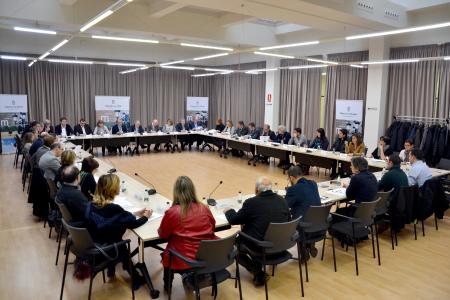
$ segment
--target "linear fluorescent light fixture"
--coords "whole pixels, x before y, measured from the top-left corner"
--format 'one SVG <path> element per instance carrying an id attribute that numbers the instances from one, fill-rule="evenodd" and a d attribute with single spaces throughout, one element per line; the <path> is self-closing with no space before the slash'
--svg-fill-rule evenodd
<path id="1" fill-rule="evenodd" d="M 37 59 L 41 60 L 48 56 L 50 53 L 51 52 L 47 52 L 43 54 Z"/>
<path id="2" fill-rule="evenodd" d="M 170 65 L 168 66 L 161 66 L 162 68 L 173 69 L 189 70 L 195 70 L 195 67 L 179 66 L 174 66 Z"/>
<path id="3" fill-rule="evenodd" d="M 419 62 L 419 59 L 401 59 L 397 60 L 389 60 L 375 61 L 371 61 L 361 62 L 362 65 L 369 65 L 386 64 L 404 63 L 412 63 Z"/>
<path id="4" fill-rule="evenodd" d="M 259 48 L 259 50 L 267 50 L 278 49 L 294 47 L 306 46 L 310 45 L 314 45 L 319 44 L 319 41 L 307 41 L 309 42 L 304 42 L 298 43 L 288 44 L 272 46 Z"/>
<path id="5" fill-rule="evenodd" d="M 134 72 L 138 70 L 139 69 L 129 69 L 131 70 L 127 70 L 119 72 L 121 74 L 125 74 Z"/>
<path id="6" fill-rule="evenodd" d="M 235 72 L 232 70 L 223 69 L 215 68 L 204 68 L 205 71 L 215 72 L 230 73 Z"/>
<path id="7" fill-rule="evenodd" d="M 359 68 L 364 68 L 364 66 L 360 65 L 350 64 L 350 67 Z"/>
<path id="8" fill-rule="evenodd" d="M 18 27 L 14 27 L 14 30 L 19 31 L 35 33 L 46 34 L 52 35 L 56 35 L 57 33 L 56 31 L 48 30 L 38 29 L 34 28 Z"/>
<path id="9" fill-rule="evenodd" d="M 69 41 L 68 39 L 64 39 L 64 40 L 57 44 L 56 46 L 51 49 L 52 52 L 56 51 L 58 49 L 68 42 Z"/>
<path id="10" fill-rule="evenodd" d="M 83 26 L 80 30 L 80 32 L 84 32 L 85 31 L 99 22 L 106 18 L 112 14 L 113 14 L 113 11 L 111 10 L 107 10 L 96 17 Z"/>
<path id="11" fill-rule="evenodd" d="M 208 59 L 217 57 L 226 56 L 230 53 L 220 53 L 218 54 L 211 55 L 200 57 L 198 57 L 193 59 L 194 61 Z"/>
<path id="12" fill-rule="evenodd" d="M 249 70 L 244 73 L 249 74 L 259 74 L 263 72 L 268 72 L 275 71 L 278 69 L 276 68 L 270 68 L 268 69 L 259 69 Z"/>
<path id="13" fill-rule="evenodd" d="M 349 36 L 346 37 L 346 40 L 350 40 L 366 38 L 384 36 L 388 35 L 392 35 L 404 33 L 420 31 L 435 29 L 446 27 L 450 27 L 450 22 L 445 22 L 447 23 L 441 23 L 437 24 L 414 27 L 413 27 L 401 29 L 389 31 L 378 32 L 366 34 L 357 35 Z"/>
<path id="14" fill-rule="evenodd" d="M 305 60 L 312 62 L 316 62 L 325 64 L 329 64 L 338 65 L 338 62 L 330 61 L 323 60 L 319 59 L 312 58 L 308 58 Z"/>
<path id="15" fill-rule="evenodd" d="M 30 67 L 35 63 L 37 62 L 37 59 L 35 59 L 29 63 L 28 66 L 29 67 Z"/>
<path id="16" fill-rule="evenodd" d="M 19 56 L 3 55 L 2 54 L 1 59 L 10 60 L 19 60 L 24 61 L 28 59 L 25 57 Z"/>
<path id="17" fill-rule="evenodd" d="M 444 60 L 450 60 L 450 56 L 446 56 L 448 57 L 444 57 Z"/>
<path id="18" fill-rule="evenodd" d="M 107 62 L 107 65 L 112 66 L 123 66 L 140 67 L 145 67 L 145 64 L 130 63 L 114 62 Z"/>
<path id="19" fill-rule="evenodd" d="M 233 51 L 233 48 L 224 47 L 216 46 L 212 46 L 199 44 L 185 43 L 180 43 L 181 46 L 188 47 L 202 48 L 207 49 L 219 50 L 226 51 Z"/>
<path id="20" fill-rule="evenodd" d="M 160 66 L 166 66 L 176 64 L 183 63 L 186 61 L 182 60 L 178 60 L 180 61 L 174 61 L 160 64 Z"/>
<path id="21" fill-rule="evenodd" d="M 271 53 L 255 51 L 254 54 L 268 56 L 270 56 L 284 58 L 292 59 L 296 58 L 294 56 L 286 55 Z"/>
<path id="22" fill-rule="evenodd" d="M 205 73 L 203 74 L 195 74 L 191 76 L 194 77 L 202 77 L 213 76 L 219 73 Z"/>
<path id="23" fill-rule="evenodd" d="M 326 67 L 329 65 L 325 64 L 319 64 L 315 65 L 308 65 L 294 66 L 288 67 L 289 70 L 302 69 L 319 68 Z"/>
<path id="24" fill-rule="evenodd" d="M 93 35 L 91 36 L 94 40 L 95 39 L 114 40 L 117 41 L 136 42 L 145 43 L 149 43 L 156 44 L 160 42 L 158 40 L 154 40 L 137 38 L 116 37 L 112 36 L 105 36 Z"/>
<path id="25" fill-rule="evenodd" d="M 61 63 L 78 64 L 93 64 L 93 61 L 78 60 L 74 60 L 58 59 L 48 59 L 49 62 L 56 63 Z"/>

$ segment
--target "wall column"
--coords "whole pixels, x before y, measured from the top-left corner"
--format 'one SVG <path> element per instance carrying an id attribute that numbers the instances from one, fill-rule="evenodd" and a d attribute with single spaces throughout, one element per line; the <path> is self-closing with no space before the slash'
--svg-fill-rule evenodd
<path id="1" fill-rule="evenodd" d="M 266 72 L 265 103 L 265 112 L 264 123 L 269 124 L 272 130 L 276 130 L 279 120 L 279 112 L 280 102 L 279 98 L 280 94 L 280 71 L 279 70 L 275 71 Z M 274 58 L 268 58 L 266 61 L 266 69 L 277 68 L 280 66 L 280 59 Z M 255 124 L 262 127 L 263 124 Z"/>

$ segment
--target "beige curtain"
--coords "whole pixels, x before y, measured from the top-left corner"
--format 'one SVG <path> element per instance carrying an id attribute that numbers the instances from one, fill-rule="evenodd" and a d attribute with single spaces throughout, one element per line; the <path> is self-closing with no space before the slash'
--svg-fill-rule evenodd
<path id="1" fill-rule="evenodd" d="M 336 134 L 335 129 L 335 109 L 336 99 L 359 100 L 366 100 L 367 84 L 367 69 L 356 68 L 348 66 L 338 66 L 336 67 L 328 67 L 326 77 L 325 110 L 325 131 L 330 141 L 334 140 Z M 368 59 L 368 51 L 363 51 L 361 52 L 354 52 L 328 55 L 328 60 L 342 62 L 351 62 L 364 61 Z"/>
<path id="2" fill-rule="evenodd" d="M 392 115 L 401 115 L 427 117 L 432 117 L 434 104 L 436 79 L 436 75 L 437 61 L 424 61 L 416 63 L 411 63 L 393 64 L 389 66 L 387 101 L 385 124 L 387 128 L 392 121 Z M 439 47 L 436 45 L 424 46 L 401 48 L 391 48 L 390 53 L 390 59 L 399 59 L 429 57 L 439 56 Z"/>
<path id="3" fill-rule="evenodd" d="M 280 75 L 280 99 L 279 120 L 280 124 L 287 126 L 288 130 L 292 130 L 297 127 L 301 127 L 303 134 L 311 138 L 320 124 L 320 111 L 321 89 L 321 73 L 322 69 L 318 68 L 313 69 L 295 69 L 297 70 L 282 69 Z M 290 59 L 288 60 L 281 60 L 281 67 L 295 66 L 309 64 L 303 60 L 296 60 Z"/>
<path id="4" fill-rule="evenodd" d="M 439 77 L 440 81 L 439 88 L 439 92 L 438 90 L 439 95 L 438 110 L 437 117 L 442 118 L 450 118 L 450 60 L 443 60 L 438 62 Z M 441 56 L 450 56 L 450 42 L 441 46 Z"/>

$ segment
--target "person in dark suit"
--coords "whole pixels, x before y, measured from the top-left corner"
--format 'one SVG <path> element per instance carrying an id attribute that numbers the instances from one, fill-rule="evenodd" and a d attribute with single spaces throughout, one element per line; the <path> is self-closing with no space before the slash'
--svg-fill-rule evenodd
<path id="1" fill-rule="evenodd" d="M 393 150 L 390 146 L 390 140 L 388 137 L 382 136 L 379 139 L 378 146 L 371 154 L 372 157 L 376 159 L 380 159 L 385 160 L 392 154 L 393 154 Z"/>
<path id="2" fill-rule="evenodd" d="M 269 124 L 264 124 L 263 129 L 261 136 L 269 136 L 270 141 L 276 141 L 277 138 L 276 135 L 271 129 Z"/>
<path id="3" fill-rule="evenodd" d="M 311 148 L 319 149 L 319 148 L 323 150 L 327 150 L 329 146 L 329 142 L 326 136 L 325 131 L 323 128 L 319 128 L 316 132 L 316 138 L 313 140 L 311 142 L 309 146 Z"/>
<path id="4" fill-rule="evenodd" d="M 249 130 L 248 129 L 245 125 L 243 121 L 239 121 L 235 133 L 238 137 L 244 136 L 248 135 Z"/>
<path id="5" fill-rule="evenodd" d="M 128 132 L 126 125 L 124 123 L 122 118 L 117 118 L 116 123 L 112 128 L 112 134 L 115 135 L 121 135 Z M 114 152 L 117 152 L 118 149 L 120 155 L 122 155 L 122 147 L 118 147 L 114 149 L 112 148 L 110 149 Z"/>
<path id="6" fill-rule="evenodd" d="M 333 152 L 345 153 L 345 149 L 347 144 L 348 144 L 348 132 L 346 129 L 342 128 L 338 131 L 338 135 L 332 147 Z M 330 176 L 331 179 L 335 179 L 338 175 L 343 176 L 343 173 L 337 174 L 337 166 L 338 162 L 334 159 L 332 162 L 332 170 Z"/>
<path id="7" fill-rule="evenodd" d="M 59 136 L 70 136 L 74 134 L 72 127 L 67 123 L 67 118 L 65 117 L 61 117 L 60 120 L 60 124 L 58 124 L 55 128 L 55 134 Z"/>
<path id="8" fill-rule="evenodd" d="M 58 201 L 64 204 L 72 216 L 74 222 L 83 222 L 85 218 L 85 213 L 86 207 L 88 200 L 82 192 L 78 188 L 80 178 L 79 177 L 79 171 L 77 167 L 71 165 L 64 168 L 61 175 L 63 183 L 61 187 L 58 191 L 56 196 Z"/>
<path id="9" fill-rule="evenodd" d="M 190 122 L 187 123 L 185 119 L 180 119 L 180 120 L 175 126 L 175 131 L 180 132 L 189 131 L 193 130 L 193 124 Z M 187 135 L 185 136 L 179 136 L 178 139 L 180 140 L 181 146 L 181 150 L 184 151 L 185 147 L 188 146 L 190 151 L 193 143 L 193 139 L 189 136 Z"/>
<path id="10" fill-rule="evenodd" d="M 305 215 L 307 212 L 310 206 L 320 206 L 321 202 L 317 184 L 315 181 L 309 180 L 303 177 L 303 173 L 300 166 L 291 166 L 288 170 L 288 179 L 291 185 L 286 191 L 285 199 L 292 215 L 292 219 L 296 219 Z M 318 252 L 314 244 L 306 244 L 304 249 L 302 249 L 303 253 L 302 258 L 307 260 L 311 254 L 315 258 Z"/>
<path id="11" fill-rule="evenodd" d="M 222 119 L 220 117 L 216 122 L 215 130 L 219 132 L 221 132 L 225 129 L 225 125 Z"/>
<path id="12" fill-rule="evenodd" d="M 261 131 L 257 129 L 255 124 L 254 122 L 250 122 L 248 125 L 248 135 L 249 135 L 251 139 L 259 139 Z"/>
<path id="13" fill-rule="evenodd" d="M 224 210 L 225 215 L 228 221 L 232 225 L 243 225 L 242 231 L 250 236 L 263 241 L 267 228 L 271 222 L 279 223 L 290 221 L 290 215 L 288 206 L 285 200 L 280 196 L 272 191 L 272 184 L 269 178 L 265 177 L 261 177 L 256 181 L 255 192 L 256 196 L 248 199 L 244 202 L 242 208 L 237 212 L 233 209 L 228 208 Z M 266 274 L 263 273 L 262 265 L 253 258 L 246 249 L 254 247 L 250 244 L 241 248 L 239 255 L 239 263 L 245 267 L 250 272 L 254 275 L 254 284 L 258 286 L 263 285 L 266 279 Z"/>
<path id="14" fill-rule="evenodd" d="M 84 118 L 80 118 L 79 123 L 74 127 L 74 131 L 75 135 L 80 135 L 84 136 L 87 135 L 91 135 L 93 132 L 90 126 L 87 124 L 85 119 Z"/>
<path id="15" fill-rule="evenodd" d="M 154 119 L 148 129 L 149 132 L 156 133 L 162 131 L 163 127 L 159 125 L 159 121 L 156 119 Z M 160 145 L 158 142 L 156 145 L 155 143 L 154 149 L 156 152 L 160 152 Z M 150 150 L 151 144 L 149 144 L 147 148 L 147 151 L 149 154 Z"/>
<path id="16" fill-rule="evenodd" d="M 145 133 L 144 132 L 144 129 L 139 120 L 136 120 L 132 126 L 131 127 L 130 133 L 131 132 L 141 134 Z"/>
<path id="17" fill-rule="evenodd" d="M 381 179 L 378 183 L 378 189 L 385 192 L 389 191 L 394 188 L 394 190 L 391 195 L 391 199 L 396 199 L 399 191 L 401 187 L 405 187 L 409 186 L 407 175 L 405 173 L 401 168 L 401 160 L 398 154 L 391 154 L 388 159 L 387 172 L 383 175 Z"/>
<path id="18" fill-rule="evenodd" d="M 96 183 L 94 175 L 98 168 L 100 164 L 92 157 L 87 157 L 83 159 L 82 164 L 80 175 L 80 184 L 81 192 L 86 196 L 87 200 L 88 198 L 91 202 L 96 189 Z"/>
<path id="19" fill-rule="evenodd" d="M 272 140 L 275 142 L 284 144 L 288 144 L 291 137 L 291 135 L 287 130 L 286 132 L 286 127 L 283 125 L 279 125 L 278 128 L 275 140 Z"/>

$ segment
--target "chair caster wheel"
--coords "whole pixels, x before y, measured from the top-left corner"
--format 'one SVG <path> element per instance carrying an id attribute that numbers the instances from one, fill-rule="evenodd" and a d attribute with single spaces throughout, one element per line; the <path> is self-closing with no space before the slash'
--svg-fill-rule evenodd
<path id="1" fill-rule="evenodd" d="M 253 164 L 254 167 L 256 167 L 256 164 Z"/>
<path id="2" fill-rule="evenodd" d="M 152 290 L 154 291 L 150 291 L 150 295 L 152 299 L 157 299 L 159 296 L 160 292 L 157 290 Z"/>

